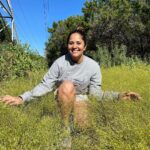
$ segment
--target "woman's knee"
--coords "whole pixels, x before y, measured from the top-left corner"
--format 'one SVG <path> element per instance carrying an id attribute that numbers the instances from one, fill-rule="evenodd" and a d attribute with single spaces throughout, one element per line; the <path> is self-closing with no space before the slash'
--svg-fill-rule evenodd
<path id="1" fill-rule="evenodd" d="M 69 81 L 65 81 L 59 86 L 58 90 L 58 94 L 61 95 L 70 96 L 75 95 L 75 88 L 73 82 Z"/>

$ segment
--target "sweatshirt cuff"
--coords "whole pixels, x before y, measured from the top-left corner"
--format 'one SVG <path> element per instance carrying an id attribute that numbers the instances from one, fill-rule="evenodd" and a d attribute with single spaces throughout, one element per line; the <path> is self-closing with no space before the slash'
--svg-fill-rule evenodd
<path id="1" fill-rule="evenodd" d="M 103 91 L 105 92 L 102 92 L 96 95 L 97 99 L 101 101 L 101 100 L 104 101 L 102 100 L 106 101 L 115 100 L 119 100 L 119 92 L 107 91 Z"/>
<path id="2" fill-rule="evenodd" d="M 31 92 L 27 91 L 29 92 L 25 92 L 24 94 L 18 96 L 21 97 L 23 101 L 30 101 L 32 97 L 32 96 Z"/>
<path id="3" fill-rule="evenodd" d="M 103 93 L 103 99 L 104 99 L 108 100 L 106 99 L 111 100 L 119 100 L 119 92 L 112 92 L 114 91 L 110 92 L 112 91 L 107 91 Z"/>

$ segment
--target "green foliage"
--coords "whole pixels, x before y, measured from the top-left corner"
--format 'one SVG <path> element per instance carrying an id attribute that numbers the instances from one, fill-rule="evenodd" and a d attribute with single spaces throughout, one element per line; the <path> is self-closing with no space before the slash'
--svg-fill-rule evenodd
<path id="1" fill-rule="evenodd" d="M 108 67 L 124 64 L 126 64 L 129 60 L 128 58 L 127 60 L 126 53 L 126 46 L 117 46 L 117 44 L 114 48 L 113 50 L 112 48 L 112 53 L 109 53 L 109 49 L 108 51 L 107 47 L 103 46 L 103 47 L 96 46 L 98 47 L 97 50 L 98 51 L 87 51 L 86 54 L 91 57 L 98 62 L 101 66 Z"/>
<path id="2" fill-rule="evenodd" d="M 108 51 L 112 57 L 114 57 L 113 50 L 116 45 L 124 45 L 127 47 L 126 56 L 129 57 L 136 56 L 142 59 L 142 60 L 146 59 L 149 63 L 150 55 L 149 47 L 150 31 L 150 26 L 149 21 L 150 17 L 149 12 L 150 8 L 150 4 L 143 1 L 134 1 L 122 0 L 124 1 L 116 0 L 109 0 L 108 2 L 102 3 L 102 1 L 97 1 L 97 5 L 94 5 L 95 1 L 90 2 L 86 2 L 86 4 L 84 8 L 83 9 L 86 14 L 89 7 L 94 7 L 96 11 L 92 12 L 95 13 L 88 16 L 88 17 L 90 28 L 88 35 L 91 46 L 91 47 L 95 47 L 95 45 L 99 45 L 97 46 L 102 47 L 104 46 L 108 48 Z M 86 15 L 84 16 L 86 20 Z"/>
<path id="3" fill-rule="evenodd" d="M 26 75 L 27 77 L 30 73 L 30 71 L 39 70 L 37 69 L 45 68 L 46 64 L 43 58 L 37 54 L 31 51 L 30 52 L 29 46 L 26 45 L 22 46 L 18 44 L 19 45 L 15 45 L 3 43 L 3 44 L 0 45 L 0 65 L 1 63 L 0 72 L 0 81 L 2 81 L 6 79 L 11 78 L 22 77 Z"/>
<path id="4" fill-rule="evenodd" d="M 141 94 L 142 98 L 141 102 L 123 101 L 98 101 L 92 97 L 90 100 L 90 125 L 92 126 L 85 130 L 80 131 L 78 128 L 74 127 L 72 134 L 72 149 L 75 150 L 150 150 L 150 108 L 149 110 L 150 103 L 150 66 L 139 62 L 133 62 L 135 63 L 107 69 L 102 68 L 103 82 L 103 90 L 114 91 L 126 91 L 128 90 L 135 91 Z M 58 108 L 57 103 L 54 99 L 53 92 L 35 101 L 30 102 L 18 107 L 7 106 L 1 103 L 0 108 L 1 119 L 0 120 L 0 150 L 12 149 L 21 150 L 27 149 L 44 150 L 62 150 L 61 143 L 65 133 L 62 127 L 62 121 L 60 117 L 60 113 Z M 24 91 L 30 89 L 38 83 L 45 72 L 39 70 L 33 74 L 31 79 L 15 79 L 1 84 L 0 89 L 0 93 L 4 94 L 8 93 L 12 95 L 18 95 Z"/>

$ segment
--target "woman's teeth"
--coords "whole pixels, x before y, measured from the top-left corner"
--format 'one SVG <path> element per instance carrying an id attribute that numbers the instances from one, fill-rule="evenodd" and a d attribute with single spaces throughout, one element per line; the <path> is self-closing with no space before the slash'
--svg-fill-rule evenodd
<path id="1" fill-rule="evenodd" d="M 71 50 L 74 52 L 78 52 L 78 50 Z"/>

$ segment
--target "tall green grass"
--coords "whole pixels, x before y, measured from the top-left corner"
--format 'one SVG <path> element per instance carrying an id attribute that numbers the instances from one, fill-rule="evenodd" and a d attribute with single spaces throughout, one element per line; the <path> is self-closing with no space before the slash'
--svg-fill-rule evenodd
<path id="1" fill-rule="evenodd" d="M 102 89 L 109 91 L 135 91 L 141 94 L 142 98 L 141 102 L 123 101 L 98 101 L 94 98 L 90 99 L 90 127 L 87 129 L 82 131 L 75 127 L 72 130 L 72 149 L 75 150 L 150 150 L 150 66 L 141 63 L 127 66 L 114 67 L 107 69 L 102 68 L 103 82 Z M 18 107 L 8 106 L 0 103 L 0 113 L 1 117 L 0 122 L 0 150 L 54 150 L 58 149 L 61 150 L 61 142 L 65 134 L 62 125 L 62 121 L 60 117 L 59 109 L 52 93 L 50 93 L 35 101 L 30 102 Z M 22 78 L 1 83 L 0 88 L 0 95 L 10 94 L 13 95 L 18 95 L 24 91 L 32 89 L 40 80 L 46 71 L 41 71 L 33 73 L 29 78 Z"/>

